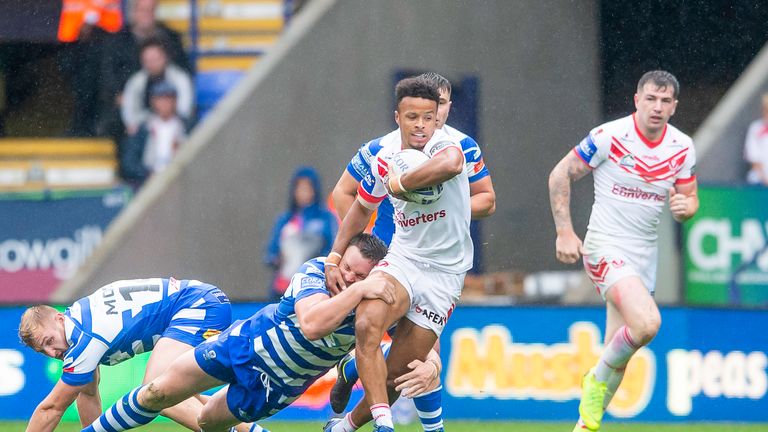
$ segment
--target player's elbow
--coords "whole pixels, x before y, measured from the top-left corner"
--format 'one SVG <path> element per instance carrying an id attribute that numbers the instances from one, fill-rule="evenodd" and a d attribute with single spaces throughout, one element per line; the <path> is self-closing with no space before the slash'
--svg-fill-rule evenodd
<path id="1" fill-rule="evenodd" d="M 318 340 L 325 336 L 322 331 L 316 326 L 311 325 L 305 328 L 303 326 L 302 330 L 306 339 L 312 341 Z"/>
<path id="2" fill-rule="evenodd" d="M 307 340 L 313 341 L 318 340 L 325 336 L 326 332 L 318 322 L 309 320 L 300 320 L 301 330 Z"/>
<path id="3" fill-rule="evenodd" d="M 487 209 L 484 213 L 484 217 L 486 217 L 490 216 L 494 214 L 496 210 L 496 201 L 494 196 L 490 201 L 489 205 Z"/>
<path id="4" fill-rule="evenodd" d="M 445 172 L 446 171 L 451 174 L 452 177 L 456 176 L 462 173 L 464 169 L 464 161 L 461 159 L 453 158 L 447 161 L 446 162 Z"/>

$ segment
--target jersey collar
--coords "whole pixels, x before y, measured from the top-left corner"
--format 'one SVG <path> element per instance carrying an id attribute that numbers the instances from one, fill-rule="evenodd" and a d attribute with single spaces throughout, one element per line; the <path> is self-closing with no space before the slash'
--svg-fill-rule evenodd
<path id="1" fill-rule="evenodd" d="M 652 141 L 645 137 L 638 127 L 636 120 L 636 113 L 632 113 L 632 117 L 634 128 L 638 136 L 641 140 L 647 146 L 652 149 L 658 146 L 663 140 L 666 134 L 667 130 L 668 124 L 666 124 L 662 133 L 659 139 L 655 141 Z"/>

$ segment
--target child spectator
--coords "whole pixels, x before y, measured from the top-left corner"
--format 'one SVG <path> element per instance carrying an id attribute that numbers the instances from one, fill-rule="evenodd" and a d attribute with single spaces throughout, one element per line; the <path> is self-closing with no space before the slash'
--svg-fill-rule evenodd
<path id="1" fill-rule="evenodd" d="M 176 114 L 177 96 L 176 88 L 168 82 L 162 81 L 153 85 L 150 91 L 150 98 L 151 112 L 144 122 L 139 125 L 135 134 L 126 137 L 123 165 L 124 169 L 124 178 L 137 185 L 143 183 L 151 174 L 163 171 L 170 163 L 186 137 L 185 122 Z"/>

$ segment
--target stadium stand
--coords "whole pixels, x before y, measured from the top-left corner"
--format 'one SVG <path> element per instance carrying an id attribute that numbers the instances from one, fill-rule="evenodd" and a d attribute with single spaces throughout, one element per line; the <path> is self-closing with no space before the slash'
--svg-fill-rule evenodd
<path id="1" fill-rule="evenodd" d="M 291 0 L 160 0 L 157 12 L 157 18 L 183 35 L 196 71 L 196 87 L 198 111 L 201 118 L 213 106 L 276 41 L 286 25 L 292 9 Z"/>
<path id="2" fill-rule="evenodd" d="M 0 140 L 0 191 L 10 192 L 60 188 L 85 188 L 113 186 L 116 181 L 117 162 L 115 145 L 111 140 L 101 139 L 13 138 Z"/>

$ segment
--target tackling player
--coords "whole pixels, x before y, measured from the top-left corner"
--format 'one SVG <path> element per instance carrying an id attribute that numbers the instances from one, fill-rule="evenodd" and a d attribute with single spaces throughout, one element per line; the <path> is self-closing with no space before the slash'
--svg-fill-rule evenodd
<path id="1" fill-rule="evenodd" d="M 437 87 L 439 92 L 439 103 L 436 117 L 437 127 L 460 142 L 466 160 L 473 220 L 491 216 L 495 210 L 495 193 L 489 171 L 484 163 L 480 147 L 473 138 L 446 124 L 452 103 L 450 81 L 436 73 L 430 72 L 418 76 Z M 416 359 L 408 366 L 414 370 L 397 379 L 398 390 L 408 388 L 407 396 L 414 398 L 414 403 L 425 431 L 439 431 L 443 428 L 440 378 L 441 362 L 439 355 L 434 349 L 429 355 L 426 363 Z M 375 139 L 363 145 L 350 162 L 333 190 L 334 205 L 341 219 L 345 217 L 348 210 L 356 198 L 358 185 L 365 178 L 371 175 L 371 165 L 375 166 L 375 157 L 382 148 L 381 143 L 399 135 L 398 129 L 385 136 Z M 358 378 L 355 357 L 351 353 L 341 361 L 338 370 L 338 378 L 331 391 L 330 402 L 334 412 L 341 413 L 345 409 L 353 387 Z M 395 231 L 393 207 L 389 200 L 383 200 L 377 209 L 376 218 L 372 233 L 388 244 Z M 388 355 L 390 343 L 382 344 L 383 352 Z"/>
<path id="2" fill-rule="evenodd" d="M 396 87 L 397 105 L 395 120 L 400 128 L 398 133 L 389 134 L 382 139 L 372 174 L 361 182 L 356 199 L 349 209 L 327 261 L 337 262 L 351 236 L 364 229 L 373 211 L 387 196 L 391 196 L 398 225 L 393 238 L 390 252 L 374 271 L 373 278 L 385 278 L 396 287 L 396 302 L 392 306 L 376 301 L 363 301 L 358 308 L 356 325 L 358 370 L 367 398 L 343 419 L 334 419 L 326 426 L 325 431 L 352 431 L 374 418 L 374 431 L 390 431 L 394 429 L 389 403 L 397 398 L 394 379 L 407 373 L 409 364 L 415 359 L 425 361 L 459 298 L 465 273 L 472 265 L 472 241 L 468 233 L 471 211 L 465 159 L 459 142 L 437 128 L 436 116 L 439 100 L 439 91 L 435 85 L 419 77 L 400 81 Z M 419 150 L 430 156 L 429 160 L 414 170 L 399 176 L 389 177 L 388 164 L 396 153 L 405 148 Z M 441 200 L 425 205 L 400 200 L 402 192 L 442 183 L 444 190 Z M 336 268 L 326 266 L 326 283 L 332 292 L 341 291 L 345 286 Z M 397 327 L 386 363 L 379 345 L 384 332 L 396 321 Z"/>
<path id="3" fill-rule="evenodd" d="M 224 332 L 183 354 L 161 375 L 126 395 L 84 431 L 90 432 L 123 431 L 149 423 L 164 409 L 203 391 L 225 384 L 230 385 L 215 393 L 205 405 L 199 418 L 197 430 L 212 431 L 224 430 L 240 422 L 251 422 L 271 416 L 292 403 L 314 382 L 336 365 L 354 347 L 354 309 L 362 299 L 380 299 L 387 304 L 394 302 L 394 287 L 381 279 L 365 279 L 376 263 L 386 255 L 387 248 L 380 240 L 368 234 L 361 234 L 353 238 L 337 267 L 349 288 L 331 298 L 325 284 L 324 268 L 331 265 L 322 258 L 310 259 L 292 278 L 290 284 L 280 302 L 267 306 L 246 320 L 237 321 Z M 255 425 L 254 431 L 263 430 Z"/>
<path id="4" fill-rule="evenodd" d="M 658 221 L 667 198 L 673 218 L 679 222 L 690 219 L 698 209 L 697 184 L 694 172 L 695 154 L 692 139 L 668 123 L 678 104 L 679 84 L 673 75 L 664 71 L 651 71 L 643 75 L 639 81 L 634 99 L 636 110 L 632 115 L 598 126 L 558 163 L 549 176 L 550 201 L 557 232 L 556 257 L 564 263 L 575 263 L 581 254 L 585 270 L 606 302 L 607 317 L 603 352 L 596 366 L 585 375 L 582 384 L 582 396 L 579 408 L 580 417 L 574 431 L 599 429 L 604 412 L 624 376 L 625 367 L 634 353 L 654 339 L 662 321 L 653 297 L 656 276 Z M 570 215 L 570 183 L 584 177 L 588 172 L 593 172 L 595 198 L 584 245 L 574 231 Z"/>
<path id="5" fill-rule="evenodd" d="M 27 432 L 53 431 L 67 408 L 76 400 L 82 426 L 90 425 L 101 413 L 101 402 L 98 389 L 100 364 L 112 366 L 143 352 L 152 351 L 147 364 L 143 382 L 148 382 L 162 373 L 174 359 L 211 336 L 219 333 L 230 325 L 232 319 L 231 306 L 227 296 L 215 286 L 192 280 L 160 279 L 120 280 L 102 287 L 89 296 L 79 300 L 62 313 L 49 306 L 41 305 L 30 307 L 22 316 L 18 335 L 24 344 L 49 357 L 63 360 L 63 374 L 49 394 L 36 408 L 27 426 Z M 177 405 L 166 409 L 162 414 L 195 431 L 202 403 L 194 398 L 184 399 Z"/>

